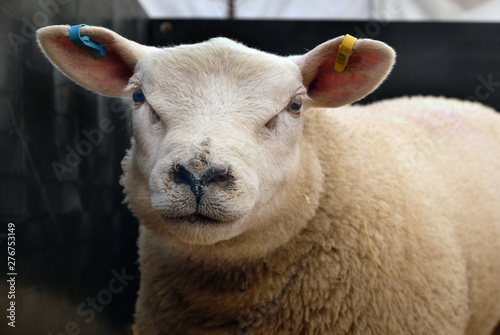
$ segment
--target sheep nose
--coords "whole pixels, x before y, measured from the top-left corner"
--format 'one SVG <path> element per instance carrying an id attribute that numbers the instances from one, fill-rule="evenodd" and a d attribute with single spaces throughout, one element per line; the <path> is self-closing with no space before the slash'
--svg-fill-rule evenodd
<path id="1" fill-rule="evenodd" d="M 172 173 L 172 181 L 176 184 L 180 185 L 185 184 L 189 186 L 191 190 L 197 197 L 201 197 L 204 188 L 214 186 L 222 188 L 226 188 L 232 180 L 230 173 L 228 168 L 216 167 L 212 167 L 205 169 L 201 169 L 198 163 L 189 162 L 191 169 L 181 164 L 175 164 Z"/>

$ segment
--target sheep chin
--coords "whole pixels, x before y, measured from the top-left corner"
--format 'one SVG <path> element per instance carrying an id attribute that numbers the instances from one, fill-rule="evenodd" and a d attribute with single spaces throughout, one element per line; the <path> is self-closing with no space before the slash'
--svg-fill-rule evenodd
<path id="1" fill-rule="evenodd" d="M 197 245 L 213 245 L 233 238 L 237 236 L 242 232 L 241 225 L 243 218 L 236 218 L 229 220 L 218 220 L 198 213 L 186 216 L 174 217 L 169 217 L 164 215 L 160 215 L 160 220 L 163 225 L 161 228 L 168 240 L 173 239 L 177 242 L 181 242 L 179 246 L 186 245 L 190 246 Z"/>

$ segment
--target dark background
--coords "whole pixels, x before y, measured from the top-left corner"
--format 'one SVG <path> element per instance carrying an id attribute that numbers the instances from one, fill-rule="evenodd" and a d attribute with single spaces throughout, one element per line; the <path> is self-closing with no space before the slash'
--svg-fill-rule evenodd
<path id="1" fill-rule="evenodd" d="M 137 223 L 122 203 L 123 195 L 118 181 L 121 173 L 120 162 L 129 143 L 129 134 L 125 117 L 126 105 L 119 100 L 99 97 L 75 85 L 52 68 L 39 50 L 27 22 L 36 27 L 52 24 L 87 24 L 104 26 L 141 43 L 165 46 L 203 41 L 211 37 L 226 36 L 262 50 L 284 55 L 302 53 L 327 40 L 346 33 L 359 37 L 369 37 L 383 41 L 394 47 L 398 54 L 396 67 L 386 82 L 361 103 L 403 95 L 428 94 L 477 100 L 500 109 L 500 24 L 372 22 L 183 20 L 148 20 L 135 0 L 96 1 L 54 0 L 58 6 L 44 10 L 37 1 L 1 0 L 0 5 L 0 234 L 1 263 L 0 306 L 4 312 L 8 302 L 4 277 L 7 273 L 6 262 L 7 222 L 16 224 L 16 298 L 17 316 L 15 329 L 7 328 L 4 314 L 0 312 L 0 334 L 66 334 L 76 326 L 85 334 L 129 334 L 139 280 L 137 272 Z M 98 131 L 100 121 L 108 119 L 114 130 L 102 135 L 102 141 L 87 150 L 82 143 L 88 140 L 84 132 Z M 119 293 L 110 293 L 109 285 L 118 272 L 134 277 L 127 281 Z M 71 166 L 67 164 L 68 154 L 79 149 L 86 153 Z M 71 171 L 58 176 L 53 168 L 59 163 L 68 166 Z M 88 312 L 92 299 L 97 299 L 93 317 Z"/>
<path id="2" fill-rule="evenodd" d="M 100 97 L 74 84 L 54 69 L 42 54 L 32 33 L 33 27 L 55 24 L 76 24 L 83 23 L 108 27 L 131 39 L 144 42 L 147 34 L 147 17 L 135 0 L 76 0 L 44 1 L 44 3 L 56 3 L 57 7 L 42 8 L 38 1 L 0 0 L 0 235 L 0 334 L 44 335 L 69 334 L 81 329 L 81 334 L 129 334 L 138 283 L 138 275 L 119 293 L 108 296 L 109 284 L 113 277 L 112 269 L 120 273 L 124 268 L 127 275 L 137 274 L 136 258 L 137 222 L 122 203 L 123 195 L 118 181 L 121 174 L 120 161 L 129 145 L 129 136 L 126 120 L 122 119 L 124 106 L 119 100 Z M 16 328 L 6 327 L 7 289 L 5 280 L 7 255 L 7 222 L 16 224 Z M 91 147 L 92 151 L 81 157 L 81 161 L 59 180 L 51 165 L 56 162 L 66 164 L 67 148 L 75 150 L 87 139 L 82 132 L 99 129 L 99 121 L 109 119 L 115 131 L 103 135 L 102 144 Z M 86 299 L 101 299 L 106 305 L 98 304 L 93 319 Z M 81 303 L 85 304 L 79 314 L 77 308 Z"/>

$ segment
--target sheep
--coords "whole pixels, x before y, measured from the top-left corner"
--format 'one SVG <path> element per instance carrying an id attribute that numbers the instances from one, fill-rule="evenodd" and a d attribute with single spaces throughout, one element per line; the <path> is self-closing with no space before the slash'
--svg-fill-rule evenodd
<path id="1" fill-rule="evenodd" d="M 344 35 L 326 42 L 303 55 L 283 57 L 259 51 L 223 37 L 196 44 L 165 48 L 143 46 L 102 27 L 81 26 L 81 34 L 107 48 L 105 57 L 97 57 L 84 48 L 75 46 L 68 37 L 69 26 L 50 26 L 38 30 L 39 45 L 57 68 L 81 86 L 103 95 L 133 99 L 131 147 L 122 162 L 125 200 L 140 222 L 139 261 L 142 277 L 136 305 L 135 326 L 137 334 L 477 334 L 490 334 L 500 319 L 500 116 L 492 109 L 478 103 L 435 97 L 402 97 L 366 105 L 352 104 L 369 94 L 387 77 L 394 64 L 395 52 L 383 42 L 366 39 L 357 40 L 345 71 L 333 70 Z"/>

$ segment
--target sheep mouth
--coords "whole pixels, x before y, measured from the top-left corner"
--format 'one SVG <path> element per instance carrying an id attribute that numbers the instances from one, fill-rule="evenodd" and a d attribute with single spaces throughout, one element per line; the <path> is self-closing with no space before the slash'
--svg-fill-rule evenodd
<path id="1" fill-rule="evenodd" d="M 222 223 L 222 221 L 211 218 L 206 216 L 202 214 L 196 213 L 197 214 L 193 214 L 186 216 L 182 217 L 182 221 L 183 220 L 191 224 L 215 224 Z"/>
<path id="2" fill-rule="evenodd" d="M 189 215 L 183 216 L 172 217 L 172 216 L 163 215 L 163 220 L 170 223 L 184 224 L 197 225 L 214 225 L 229 224 L 233 222 L 232 220 L 215 219 L 207 216 L 200 213 L 194 213 Z"/>

